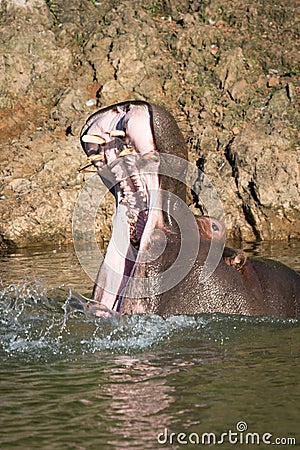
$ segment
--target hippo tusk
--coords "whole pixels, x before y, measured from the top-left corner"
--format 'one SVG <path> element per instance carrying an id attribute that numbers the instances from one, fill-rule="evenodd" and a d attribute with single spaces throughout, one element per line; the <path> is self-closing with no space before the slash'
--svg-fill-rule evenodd
<path id="1" fill-rule="evenodd" d="M 106 143 L 106 141 L 102 136 L 92 135 L 87 134 L 83 136 L 82 137 L 82 141 L 86 143 L 94 143 L 100 145 L 102 145 Z"/>
<path id="2" fill-rule="evenodd" d="M 92 166 L 93 162 L 99 161 L 103 161 L 105 159 L 103 154 L 98 154 L 94 155 L 91 155 L 91 156 L 87 158 L 86 164 L 79 169 L 78 170 L 79 173 L 83 171 L 91 166 Z"/>
<path id="3" fill-rule="evenodd" d="M 121 157 L 123 157 L 131 154 L 135 152 L 135 149 L 132 147 L 127 147 L 125 148 L 120 152 L 118 156 Z"/>
<path id="4" fill-rule="evenodd" d="M 124 130 L 119 130 L 115 129 L 117 130 L 111 130 L 110 133 L 110 137 L 115 137 L 124 138 L 126 135 Z"/>

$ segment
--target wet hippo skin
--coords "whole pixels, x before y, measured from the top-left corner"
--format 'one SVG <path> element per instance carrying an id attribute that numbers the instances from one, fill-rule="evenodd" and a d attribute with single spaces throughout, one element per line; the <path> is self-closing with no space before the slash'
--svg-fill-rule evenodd
<path id="1" fill-rule="evenodd" d="M 206 313 L 217 312 L 230 314 L 257 315 L 284 317 L 298 317 L 300 307 L 300 276 L 284 265 L 270 260 L 248 258 L 241 252 L 226 248 L 223 253 L 225 231 L 224 226 L 215 219 L 204 217 L 196 218 L 197 227 L 192 227 L 184 241 L 187 250 L 193 252 L 194 244 L 200 237 L 200 246 L 193 265 L 184 278 L 169 289 L 160 291 L 156 285 L 163 282 L 164 273 L 171 268 L 180 250 L 181 234 L 172 214 L 186 197 L 186 186 L 180 180 L 185 169 L 179 162 L 170 167 L 170 177 L 160 171 L 164 163 L 163 154 L 171 154 L 187 160 L 187 151 L 183 137 L 173 117 L 162 107 L 138 101 L 129 101 L 102 109 L 89 118 L 81 133 L 81 142 L 84 150 L 89 158 L 88 162 L 95 166 L 100 176 L 116 198 L 116 212 L 113 223 L 113 235 L 109 244 L 105 260 L 100 268 L 93 292 L 93 303 L 99 305 L 99 316 L 103 307 L 125 314 L 142 313 L 155 313 L 161 315 Z M 213 250 L 221 255 L 210 277 L 203 279 L 203 269 L 210 254 L 212 242 L 221 244 Z M 131 282 L 140 279 L 147 281 L 154 279 L 153 290 L 143 291 L 143 283 Z M 154 253 L 164 241 L 164 252 L 145 261 L 144 255 Z M 171 195 L 160 195 L 164 190 Z"/>
<path id="2" fill-rule="evenodd" d="M 266 309 L 266 315 L 284 317 L 299 317 L 300 311 L 300 303 L 299 299 L 300 285 L 300 279 L 299 274 L 282 263 L 266 258 L 247 258 L 243 252 L 237 252 L 233 251 L 236 255 L 230 257 L 232 266 L 238 270 L 244 279 L 246 285 L 255 297 L 263 299 L 264 308 Z M 228 256 L 223 259 L 228 262 Z"/>
<path id="3" fill-rule="evenodd" d="M 218 312 L 230 314 L 238 314 L 256 316 L 260 315 L 282 317 L 298 317 L 300 308 L 299 294 L 300 290 L 300 278 L 298 274 L 286 266 L 278 262 L 266 259 L 252 258 L 247 258 L 245 254 L 225 247 L 223 255 L 212 275 L 203 283 L 199 283 L 199 277 L 209 250 L 210 237 L 204 230 L 214 225 L 222 229 L 222 225 L 217 220 L 206 217 L 197 218 L 201 242 L 198 257 L 192 269 L 183 281 L 167 292 L 158 297 L 134 299 L 125 298 L 122 305 L 121 312 L 129 314 L 136 311 L 143 312 L 152 312 L 166 317 L 173 314 L 189 314 Z M 166 251 L 165 259 L 168 260 L 168 252 L 174 253 L 178 236 L 171 235 Z M 151 272 L 152 267 L 144 268 Z M 165 269 L 161 263 L 160 270 Z M 231 263 L 227 259 L 231 257 Z"/>

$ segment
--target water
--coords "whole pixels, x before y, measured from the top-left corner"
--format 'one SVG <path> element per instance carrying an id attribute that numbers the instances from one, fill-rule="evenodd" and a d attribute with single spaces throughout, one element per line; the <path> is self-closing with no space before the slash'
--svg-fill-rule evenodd
<path id="1" fill-rule="evenodd" d="M 108 319 L 98 319 L 86 316 L 69 304 L 70 288 L 85 294 L 91 291 L 92 283 L 82 270 L 71 248 L 37 248 L 0 257 L 0 268 L 2 283 L 0 287 L 0 402 L 0 449 L 131 449 L 188 448 L 205 448 L 201 441 L 204 432 L 210 433 L 210 444 L 216 439 L 220 448 L 267 448 L 268 443 L 262 443 L 263 435 L 267 442 L 275 443 L 275 439 L 282 439 L 277 448 L 297 447 L 289 439 L 300 441 L 299 426 L 300 401 L 299 382 L 300 328 L 298 320 L 286 320 L 208 315 L 172 317 L 166 320 L 156 316 L 137 316 Z M 299 242 L 284 243 L 242 244 L 248 254 L 259 254 L 279 259 L 300 271 Z M 260 439 L 260 444 L 251 445 L 251 439 Z"/>

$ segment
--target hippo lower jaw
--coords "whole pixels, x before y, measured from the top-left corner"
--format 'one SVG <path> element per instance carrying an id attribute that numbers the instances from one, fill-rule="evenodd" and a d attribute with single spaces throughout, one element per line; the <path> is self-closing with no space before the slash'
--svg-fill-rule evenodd
<path id="1" fill-rule="evenodd" d="M 151 238 L 153 231 L 165 227 L 161 207 L 161 201 L 158 170 L 159 162 L 157 155 L 149 153 L 143 157 L 136 155 L 125 156 L 121 162 L 119 160 L 110 168 L 106 167 L 103 172 L 99 171 L 101 176 L 109 170 L 117 182 L 114 188 L 116 199 L 116 210 L 113 220 L 113 230 L 105 258 L 99 272 L 93 293 L 93 299 L 113 311 L 119 311 L 123 294 L 137 263 L 147 256 L 147 252 L 151 245 Z M 130 173 L 130 167 L 134 167 L 134 171 Z"/>

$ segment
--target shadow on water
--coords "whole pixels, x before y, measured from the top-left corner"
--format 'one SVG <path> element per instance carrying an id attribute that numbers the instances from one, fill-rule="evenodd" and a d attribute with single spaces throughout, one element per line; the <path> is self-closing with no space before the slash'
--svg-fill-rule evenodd
<path id="1" fill-rule="evenodd" d="M 298 319 L 282 320 L 271 318 L 254 318 L 213 314 L 207 315 L 171 317 L 167 319 L 151 315 L 103 319 L 85 314 L 71 288 L 84 293 L 90 291 L 92 282 L 84 277 L 72 255 L 65 248 L 54 253 L 35 250 L 33 254 L 19 254 L 1 259 L 2 281 L 0 288 L 0 378 L 1 382 L 0 437 L 0 449 L 117 449 L 200 448 L 203 433 L 212 433 L 209 439 L 218 438 L 229 430 L 236 432 L 239 421 L 246 424 L 248 431 L 258 433 L 252 439 L 262 439 L 263 433 L 271 433 L 271 444 L 278 438 L 300 439 L 298 428 L 300 398 L 299 387 L 300 326 Z M 235 445 L 226 442 L 220 448 L 266 448 L 263 443 L 248 445 L 240 443 Z M 180 433 L 186 433 L 187 443 L 180 444 Z M 246 431 L 239 433 L 239 440 L 246 437 Z M 69 288 L 62 283 L 71 280 Z M 197 435 L 201 441 L 195 446 Z"/>

